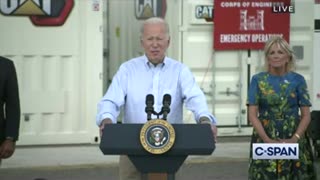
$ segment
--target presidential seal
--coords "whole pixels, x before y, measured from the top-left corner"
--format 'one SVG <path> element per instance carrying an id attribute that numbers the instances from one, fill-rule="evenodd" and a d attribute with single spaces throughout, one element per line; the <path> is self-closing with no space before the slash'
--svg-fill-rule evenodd
<path id="1" fill-rule="evenodd" d="M 142 126 L 140 133 L 140 141 L 144 149 L 149 152 L 153 154 L 162 154 L 168 151 L 173 146 L 175 139 L 175 132 L 173 127 L 171 124 L 164 120 L 157 119 L 155 120 L 151 120 Z"/>

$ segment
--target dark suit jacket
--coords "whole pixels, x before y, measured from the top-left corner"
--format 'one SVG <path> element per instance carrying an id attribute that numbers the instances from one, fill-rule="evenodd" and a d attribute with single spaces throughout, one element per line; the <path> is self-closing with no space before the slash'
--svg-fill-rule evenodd
<path id="1" fill-rule="evenodd" d="M 18 140 L 19 133 L 20 119 L 20 107 L 19 94 L 17 78 L 15 67 L 13 62 L 10 60 L 0 56 L 0 109 L 1 107 L 0 114 L 0 145 L 6 137 L 12 137 L 16 140 Z"/>

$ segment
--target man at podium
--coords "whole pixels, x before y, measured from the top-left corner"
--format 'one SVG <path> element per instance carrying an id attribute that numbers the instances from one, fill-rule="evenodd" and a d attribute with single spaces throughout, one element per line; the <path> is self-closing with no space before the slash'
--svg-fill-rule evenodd
<path id="1" fill-rule="evenodd" d="M 141 27 L 141 32 L 140 36 L 141 44 L 145 52 L 143 56 L 133 58 L 122 64 L 113 78 L 112 82 L 104 96 L 98 104 L 98 111 L 96 119 L 96 123 L 100 128 L 100 136 L 106 124 L 116 123 L 122 106 L 124 110 L 122 123 L 136 123 L 145 124 L 148 120 L 160 118 L 156 114 L 145 113 L 149 107 L 155 112 L 162 112 L 165 106 L 170 106 L 170 110 L 164 119 L 173 124 L 179 124 L 183 123 L 183 102 L 187 109 L 193 112 L 195 120 L 199 123 L 210 123 L 215 142 L 217 137 L 216 119 L 209 111 L 207 106 L 205 97 L 203 93 L 196 83 L 194 78 L 189 68 L 180 62 L 166 56 L 165 54 L 170 42 L 169 28 L 167 23 L 161 18 L 153 17 L 144 21 Z M 140 174 L 130 161 L 127 156 L 121 155 L 119 163 L 120 165 L 120 180 L 140 179 Z"/>

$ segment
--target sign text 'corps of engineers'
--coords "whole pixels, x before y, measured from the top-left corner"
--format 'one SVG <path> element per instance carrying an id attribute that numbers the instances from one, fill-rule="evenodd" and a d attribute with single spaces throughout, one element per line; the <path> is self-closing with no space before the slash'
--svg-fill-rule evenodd
<path id="1" fill-rule="evenodd" d="M 289 41 L 290 23 L 290 13 L 274 13 L 274 7 L 285 7 L 290 6 L 290 0 L 255 0 L 241 1 L 219 0 L 214 0 L 214 44 L 213 46 L 215 50 L 225 50 L 248 49 L 263 49 L 265 43 L 271 36 L 280 36 Z"/>

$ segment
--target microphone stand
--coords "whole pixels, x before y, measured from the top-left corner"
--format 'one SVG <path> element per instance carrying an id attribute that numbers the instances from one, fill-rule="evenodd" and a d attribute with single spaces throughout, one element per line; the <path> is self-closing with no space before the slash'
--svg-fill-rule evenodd
<path id="1" fill-rule="evenodd" d="M 162 119 L 164 120 L 167 120 L 167 116 L 170 111 L 170 109 L 168 105 L 166 103 L 162 108 L 161 113 L 162 111 L 163 117 Z"/>
<path id="2" fill-rule="evenodd" d="M 146 107 L 146 110 L 145 110 L 147 113 L 147 119 L 148 121 L 151 120 L 152 112 L 151 108 Z"/>
<path id="3" fill-rule="evenodd" d="M 155 111 L 153 106 L 154 102 L 152 94 L 147 96 L 145 112 L 147 113 L 147 121 L 152 120 L 152 114 L 157 116 L 157 119 L 161 118 L 158 116 L 163 115 L 162 120 L 167 120 L 168 113 L 170 113 L 171 96 L 167 94 L 165 95 L 164 96 L 163 105 L 160 112 L 157 112 Z"/>

